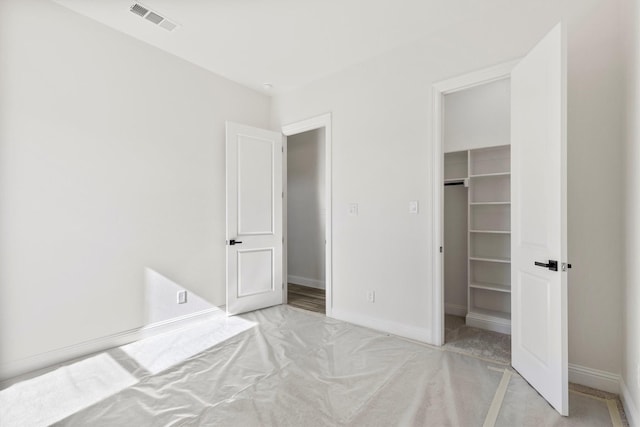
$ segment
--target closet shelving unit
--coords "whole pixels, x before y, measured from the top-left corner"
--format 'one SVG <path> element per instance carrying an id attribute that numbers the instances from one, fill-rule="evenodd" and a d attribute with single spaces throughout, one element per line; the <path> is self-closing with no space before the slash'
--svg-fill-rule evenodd
<path id="1" fill-rule="evenodd" d="M 468 151 L 468 164 L 469 180 L 468 203 L 468 309 L 466 319 L 467 325 L 503 332 L 510 332 L 511 252 L 510 216 L 511 209 L 510 200 L 510 146 L 501 146 Z"/>
<path id="2" fill-rule="evenodd" d="M 503 146 L 475 149 L 445 154 L 445 183 L 463 182 L 468 188 L 467 261 L 468 283 L 466 324 L 503 333 L 510 333 L 511 251 L 510 216 L 511 211 L 510 196 L 510 146 Z"/>

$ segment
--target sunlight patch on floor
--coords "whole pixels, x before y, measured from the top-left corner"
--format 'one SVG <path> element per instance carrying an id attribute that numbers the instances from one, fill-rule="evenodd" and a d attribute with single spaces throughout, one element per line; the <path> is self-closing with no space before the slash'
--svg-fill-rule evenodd
<path id="1" fill-rule="evenodd" d="M 186 328 L 152 337 L 120 347 L 126 353 L 144 368 L 152 374 L 157 374 L 209 348 L 253 327 L 255 323 L 236 317 L 224 317 L 212 321 L 202 322 Z"/>
<path id="2" fill-rule="evenodd" d="M 135 384 L 138 380 L 123 368 L 107 354 L 103 353 L 98 355 L 16 384 L 0 392 L 0 425 L 4 426 L 21 427 L 46 426 L 61 420 L 68 416 L 92 405 Z"/>

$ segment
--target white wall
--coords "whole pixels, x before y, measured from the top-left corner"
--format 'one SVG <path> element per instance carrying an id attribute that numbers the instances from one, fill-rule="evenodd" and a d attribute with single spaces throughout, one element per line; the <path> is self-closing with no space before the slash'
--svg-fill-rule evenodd
<path id="1" fill-rule="evenodd" d="M 581 19 L 569 22 L 568 67 L 568 249 L 573 268 L 569 275 L 569 363 L 598 369 L 615 374 L 620 374 L 622 335 L 623 246 L 624 235 L 622 206 L 624 200 L 623 189 L 624 181 L 622 164 L 624 158 L 622 148 L 622 57 L 620 49 L 619 18 L 619 1 L 603 1 L 585 8 Z"/>
<path id="2" fill-rule="evenodd" d="M 504 79 L 452 93 L 444 96 L 444 139 L 443 148 L 445 152 L 450 152 L 510 144 L 510 86 L 509 79 Z"/>
<path id="3" fill-rule="evenodd" d="M 45 352 L 142 326 L 145 320 L 145 272 L 148 267 L 214 305 L 225 304 L 224 120 L 229 120 L 267 127 L 270 107 L 268 98 L 74 13 L 47 0 L 1 0 L 0 5 L 0 261 L 0 366 Z"/>
<path id="4" fill-rule="evenodd" d="M 569 70 L 568 106 L 569 162 L 569 254 L 574 267 L 569 279 L 569 360 L 575 364 L 619 374 L 621 367 L 622 239 L 621 104 L 618 2 L 607 0 L 548 0 L 537 2 L 512 2 L 497 10 L 493 21 L 463 21 L 424 40 L 420 40 L 274 99 L 272 125 L 277 126 L 331 111 L 333 119 L 333 294 L 334 316 L 429 341 L 432 324 L 432 252 L 435 248 L 431 222 L 432 83 L 522 56 L 562 18 L 568 24 Z M 406 208 L 409 200 L 420 200 L 420 215 L 410 215 Z M 360 216 L 348 216 L 348 203 L 359 202 Z M 376 290 L 376 303 L 367 303 L 366 290 Z"/>
<path id="5" fill-rule="evenodd" d="M 326 217 L 325 194 L 325 130 L 322 128 L 287 137 L 287 226 L 288 282 L 325 289 L 325 227 Z"/>
<path id="6" fill-rule="evenodd" d="M 640 426 L 640 279 L 640 118 L 640 7 L 636 0 L 624 0 L 622 13 L 625 30 L 624 45 L 627 62 L 625 84 L 626 82 L 625 147 L 626 162 L 625 191 L 626 202 L 625 217 L 626 280 L 623 316 L 625 346 L 623 355 L 622 378 L 624 386 L 622 395 L 627 415 L 631 425 Z"/>

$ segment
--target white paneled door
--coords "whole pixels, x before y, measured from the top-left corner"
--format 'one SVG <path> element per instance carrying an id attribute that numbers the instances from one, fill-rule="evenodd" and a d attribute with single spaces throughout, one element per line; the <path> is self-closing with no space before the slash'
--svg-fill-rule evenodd
<path id="1" fill-rule="evenodd" d="M 283 246 L 282 155 L 283 136 L 279 133 L 238 124 L 226 122 L 226 186 L 227 300 L 226 308 L 229 315 L 237 314 L 279 304 L 283 302 Z"/>
<path id="2" fill-rule="evenodd" d="M 512 365 L 560 414 L 568 416 L 567 294 L 567 274 L 563 266 L 567 259 L 566 216 L 566 51 L 565 36 L 562 26 L 558 25 L 530 51 L 514 68 L 511 74 L 512 204 Z"/>

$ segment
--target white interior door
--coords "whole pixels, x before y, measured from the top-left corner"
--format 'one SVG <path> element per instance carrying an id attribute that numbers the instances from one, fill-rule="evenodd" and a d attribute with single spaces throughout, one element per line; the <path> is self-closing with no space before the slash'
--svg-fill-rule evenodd
<path id="1" fill-rule="evenodd" d="M 283 205 L 282 198 L 282 148 L 283 136 L 279 133 L 228 122 L 226 126 L 226 180 L 227 300 L 227 314 L 237 314 L 283 303 L 282 302 L 283 283 L 282 258 L 283 239 L 282 222 Z"/>
<path id="2" fill-rule="evenodd" d="M 511 77 L 512 167 L 512 365 L 561 415 L 568 415 L 567 297 L 567 275 L 561 266 L 566 260 L 566 46 L 563 28 L 560 23 L 513 69 Z M 557 269 L 534 264 L 550 264 L 550 260 L 557 261 Z"/>

